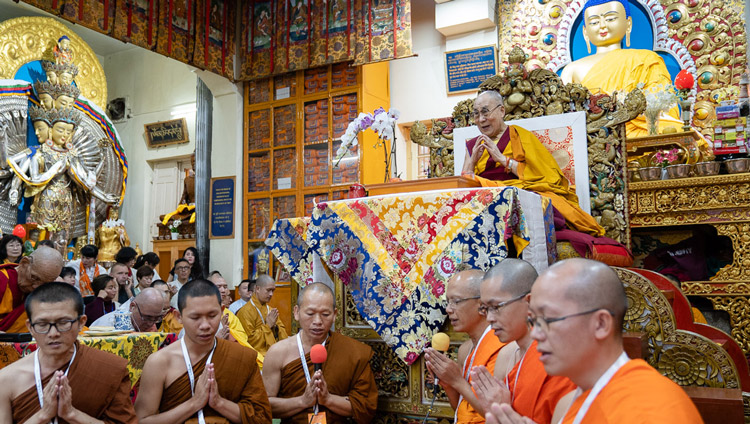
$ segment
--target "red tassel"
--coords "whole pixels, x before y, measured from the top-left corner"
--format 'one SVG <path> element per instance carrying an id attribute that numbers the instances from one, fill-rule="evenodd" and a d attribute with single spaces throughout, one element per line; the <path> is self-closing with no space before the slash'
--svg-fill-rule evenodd
<path id="1" fill-rule="evenodd" d="M 132 15 L 132 5 L 128 0 L 127 5 L 128 10 L 127 13 L 127 37 L 129 38 L 131 37 Z"/>
<path id="2" fill-rule="evenodd" d="M 103 4 L 104 12 L 104 28 L 102 28 L 106 31 L 108 30 L 109 14 L 109 2 L 108 0 L 104 0 Z"/>
<path id="3" fill-rule="evenodd" d="M 172 42 L 173 20 L 173 9 L 174 3 L 173 5 L 174 0 L 169 0 L 169 6 L 168 4 L 169 9 L 168 18 L 167 29 L 168 33 L 167 46 L 167 52 L 170 56 L 172 52 Z"/>
<path id="4" fill-rule="evenodd" d="M 227 46 L 228 18 L 227 16 L 228 4 L 225 2 L 223 5 L 223 20 L 222 43 L 222 59 L 221 64 L 222 74 L 225 74 L 225 66 Z"/>
<path id="5" fill-rule="evenodd" d="M 83 12 L 84 0 L 79 0 L 78 11 L 78 20 L 81 21 L 83 20 Z"/>

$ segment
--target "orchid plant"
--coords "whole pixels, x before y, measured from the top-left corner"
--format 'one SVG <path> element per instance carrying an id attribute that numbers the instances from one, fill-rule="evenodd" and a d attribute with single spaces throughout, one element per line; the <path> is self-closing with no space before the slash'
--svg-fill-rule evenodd
<path id="1" fill-rule="evenodd" d="M 182 223 L 181 220 L 177 219 L 168 225 L 170 232 L 174 233 L 178 233 L 179 231 L 179 227 Z"/>
<path id="2" fill-rule="evenodd" d="M 652 134 L 658 134 L 658 120 L 661 113 L 669 111 L 677 103 L 678 99 L 674 86 L 670 84 L 663 85 L 661 84 L 650 88 L 644 93 L 646 98 L 647 105 L 644 114 L 649 125 L 649 132 Z M 642 83 L 637 86 L 643 88 Z"/>
<path id="3" fill-rule="evenodd" d="M 350 122 L 345 132 L 341 138 L 341 144 L 336 153 L 334 168 L 338 166 L 343 157 L 348 153 L 351 147 L 358 145 L 358 133 L 367 129 L 372 129 L 378 136 L 379 142 L 375 144 L 374 148 L 385 146 L 385 141 L 389 140 L 393 141 L 395 134 L 395 125 L 401 113 L 398 110 L 392 109 L 387 112 L 382 107 L 375 110 L 372 114 L 368 113 L 360 113 L 357 118 Z M 386 149 L 386 165 L 387 169 L 390 162 L 390 156 Z"/>
<path id="4" fill-rule="evenodd" d="M 653 157 L 653 161 L 659 166 L 663 168 L 670 165 L 678 159 L 678 149 L 675 148 L 667 151 L 661 150 L 656 152 Z"/>

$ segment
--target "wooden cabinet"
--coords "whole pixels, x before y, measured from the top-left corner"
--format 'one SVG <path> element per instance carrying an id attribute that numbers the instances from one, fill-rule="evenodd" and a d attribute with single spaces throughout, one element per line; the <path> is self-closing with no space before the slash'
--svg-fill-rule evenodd
<path id="1" fill-rule="evenodd" d="M 354 183 L 383 183 L 385 170 L 384 155 L 390 145 L 375 147 L 378 139 L 372 131 L 360 133 L 358 146 L 353 147 L 335 168 L 333 163 L 342 136 L 350 122 L 362 111 L 372 112 L 379 107 L 389 110 L 388 77 L 388 63 L 382 63 L 353 67 L 345 63 L 299 71 L 245 83 L 244 128 L 244 168 L 246 177 L 244 188 L 244 276 L 248 277 L 253 270 L 250 254 L 262 245 L 275 219 L 309 216 L 315 203 L 345 198 L 349 186 Z M 280 284 L 290 284 L 285 273 L 279 273 L 278 263 L 272 260 L 269 272 L 276 277 L 281 277 Z"/>

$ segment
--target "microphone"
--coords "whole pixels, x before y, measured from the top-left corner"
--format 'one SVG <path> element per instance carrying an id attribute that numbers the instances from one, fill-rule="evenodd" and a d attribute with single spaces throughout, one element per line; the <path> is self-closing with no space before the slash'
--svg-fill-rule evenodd
<path id="1" fill-rule="evenodd" d="M 450 338 L 447 334 L 442 332 L 439 332 L 433 335 L 431 344 L 434 349 L 444 353 L 449 349 L 450 342 Z M 436 394 L 439 381 L 438 377 L 435 375 L 434 387 L 434 391 Z"/>
<path id="2" fill-rule="evenodd" d="M 322 364 L 326 361 L 327 357 L 327 352 L 325 347 L 321 344 L 317 344 L 312 346 L 310 353 L 311 360 L 314 365 L 314 370 L 317 371 L 322 369 Z"/>

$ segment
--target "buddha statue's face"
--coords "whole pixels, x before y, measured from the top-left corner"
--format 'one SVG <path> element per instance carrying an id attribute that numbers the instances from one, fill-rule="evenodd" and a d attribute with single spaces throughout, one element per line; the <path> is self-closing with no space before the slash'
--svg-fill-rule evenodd
<path id="1" fill-rule="evenodd" d="M 60 77 L 60 84 L 65 85 L 69 85 L 72 83 L 73 79 L 73 75 L 69 72 L 61 72 Z"/>
<path id="2" fill-rule="evenodd" d="M 38 121 L 34 121 L 33 124 L 34 130 L 39 142 L 42 143 L 50 138 L 50 127 L 47 122 L 40 120 Z"/>
<path id="3" fill-rule="evenodd" d="M 585 38 L 598 47 L 606 46 L 621 42 L 632 26 L 632 19 L 627 16 L 623 5 L 616 1 L 588 7 L 585 11 L 585 24 L 583 30 Z"/>
<path id="4" fill-rule="evenodd" d="M 73 105 L 75 100 L 71 97 L 66 95 L 60 95 L 55 101 L 54 105 L 56 109 L 61 110 L 70 109 Z"/>
<path id="5" fill-rule="evenodd" d="M 59 46 L 61 51 L 65 51 L 69 50 L 70 46 L 70 40 L 66 39 L 62 39 L 61 41 L 60 39 Z"/>
<path id="6" fill-rule="evenodd" d="M 60 82 L 56 73 L 51 71 L 49 71 L 46 73 L 48 82 L 49 82 L 52 84 L 56 85 Z"/>
<path id="7" fill-rule="evenodd" d="M 45 110 L 50 110 L 55 107 L 55 102 L 52 96 L 48 93 L 42 93 L 38 95 L 40 103 Z"/>
<path id="8" fill-rule="evenodd" d="M 72 139 L 74 129 L 74 125 L 69 123 L 63 122 L 55 122 L 53 126 L 51 131 L 52 139 L 55 145 L 59 147 L 62 147 Z"/>

